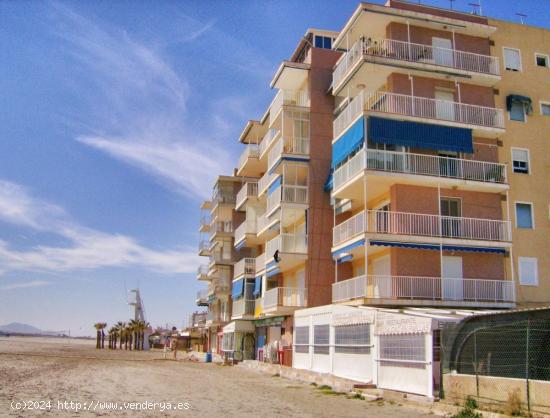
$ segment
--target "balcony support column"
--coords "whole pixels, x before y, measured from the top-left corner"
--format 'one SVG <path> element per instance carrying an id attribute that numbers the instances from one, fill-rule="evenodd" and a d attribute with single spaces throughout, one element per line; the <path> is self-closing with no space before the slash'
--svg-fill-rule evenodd
<path id="1" fill-rule="evenodd" d="M 410 24 L 409 20 L 406 21 L 407 29 L 407 34 L 408 52 L 408 56 L 409 60 L 410 60 L 412 56 L 411 53 L 411 45 L 410 28 Z"/>
<path id="2" fill-rule="evenodd" d="M 439 182 L 438 184 L 438 203 L 439 225 L 440 247 L 440 274 L 441 280 L 444 280 L 443 275 L 443 230 L 442 226 L 443 222 L 441 214 L 441 187 Z"/>
<path id="3" fill-rule="evenodd" d="M 363 232 L 367 231 L 368 216 L 367 215 L 367 178 L 366 174 L 363 174 L 364 199 L 364 209 L 365 213 L 364 220 L 365 224 L 363 228 Z M 368 252 L 367 248 L 368 244 L 368 240 L 365 240 L 364 247 L 364 274 L 366 278 L 368 274 Z M 367 287 L 367 281 L 365 281 L 365 285 L 364 294 L 367 295 L 368 288 Z M 365 141 L 364 146 L 366 150 L 367 145 Z M 365 156 L 366 158 L 366 153 Z"/>

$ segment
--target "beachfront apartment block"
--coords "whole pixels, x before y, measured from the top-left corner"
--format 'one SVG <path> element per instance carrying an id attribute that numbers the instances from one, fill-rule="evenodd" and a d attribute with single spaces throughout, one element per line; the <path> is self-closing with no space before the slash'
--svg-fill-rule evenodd
<path id="1" fill-rule="evenodd" d="M 388 0 L 385 5 L 361 3 L 340 32 L 309 29 L 288 61 L 282 62 L 270 83 L 275 97 L 261 118 L 247 122 L 239 138 L 244 147 L 233 176 L 219 176 L 213 194 L 226 189 L 231 197 L 222 208 L 216 198 L 204 204 L 200 231 L 209 235 L 200 244 L 201 255 L 209 256 L 212 264 L 199 268 L 198 279 L 209 281 L 209 289 L 197 296 L 197 303 L 209 307 L 210 351 L 227 354 L 237 360 L 266 357 L 291 365 L 295 336 L 294 311 L 331 304 L 390 308 L 490 310 L 549 303 L 550 291 L 544 274 L 550 267 L 546 252 L 550 225 L 549 184 L 546 178 L 547 133 L 550 129 L 550 31 L 491 19 L 482 16 L 397 0 Z M 277 354 L 268 348 L 277 341 Z"/>
<path id="2" fill-rule="evenodd" d="M 337 265 L 332 297 L 334 303 L 376 306 L 418 306 L 474 308 L 509 308 L 515 306 L 514 268 L 511 260 L 512 234 L 509 173 L 499 150 L 501 137 L 506 131 L 506 113 L 495 101 L 495 86 L 501 81 L 503 70 L 492 49 L 492 37 L 497 29 L 481 16 L 390 0 L 386 6 L 361 3 L 334 43 L 334 48 L 346 51 L 335 65 L 332 86 L 335 103 L 332 150 L 332 173 L 327 185 L 334 203 L 333 256 Z"/>

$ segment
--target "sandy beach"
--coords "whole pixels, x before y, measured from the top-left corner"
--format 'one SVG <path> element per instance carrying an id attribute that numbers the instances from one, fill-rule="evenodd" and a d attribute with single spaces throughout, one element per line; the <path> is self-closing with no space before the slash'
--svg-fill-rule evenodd
<path id="1" fill-rule="evenodd" d="M 337 416 L 356 417 L 420 417 L 428 415 L 398 404 L 371 402 L 322 393 L 318 388 L 243 368 L 191 362 L 186 360 L 164 360 L 162 352 L 155 350 L 146 352 L 95 350 L 95 341 L 11 337 L 0 339 L 0 416 L 22 416 L 37 415 L 60 416 L 177 416 L 226 417 L 331 417 Z M 29 401 L 43 410 L 15 409 L 30 405 Z M 95 409 L 75 411 L 78 401 L 80 406 Z M 170 407 L 181 407 L 178 411 L 168 410 L 166 403 L 170 403 Z M 147 407 L 152 408 L 155 401 L 155 409 L 143 410 Z"/>

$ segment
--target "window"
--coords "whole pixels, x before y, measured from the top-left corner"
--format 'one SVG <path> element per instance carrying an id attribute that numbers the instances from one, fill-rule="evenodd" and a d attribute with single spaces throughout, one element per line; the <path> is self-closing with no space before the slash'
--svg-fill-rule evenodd
<path id="1" fill-rule="evenodd" d="M 326 324 L 322 325 L 314 325 L 314 354 L 329 354 L 330 334 L 330 325 Z"/>
<path id="2" fill-rule="evenodd" d="M 529 149 L 512 148 L 512 152 L 513 170 L 514 173 L 523 173 L 528 174 L 530 169 L 529 164 Z"/>
<path id="3" fill-rule="evenodd" d="M 532 211 L 532 203 L 516 203 L 516 228 L 533 229 L 534 225 Z"/>
<path id="4" fill-rule="evenodd" d="M 385 361 L 400 360 L 424 362 L 426 358 L 425 338 L 425 334 L 409 334 L 405 335 L 380 335 L 380 360 Z"/>
<path id="5" fill-rule="evenodd" d="M 507 48 L 503 48 L 504 61 L 506 70 L 515 71 L 521 71 L 521 57 L 519 49 Z"/>
<path id="6" fill-rule="evenodd" d="M 353 325 L 343 325 L 334 327 L 335 333 L 335 353 L 366 354 L 370 353 L 370 324 L 355 324 Z"/>
<path id="7" fill-rule="evenodd" d="M 523 103 L 519 102 L 514 102 L 511 104 L 510 113 L 510 120 L 517 121 L 525 122 L 525 107 Z"/>
<path id="8" fill-rule="evenodd" d="M 309 326 L 299 326 L 295 328 L 295 353 L 309 353 Z"/>
<path id="9" fill-rule="evenodd" d="M 537 258 L 525 257 L 519 257 L 518 260 L 520 285 L 533 286 L 538 286 L 538 265 Z"/>
<path id="10" fill-rule="evenodd" d="M 545 103 L 541 102 L 540 105 L 541 111 L 541 115 L 546 116 L 550 116 L 550 103 Z"/>
<path id="11" fill-rule="evenodd" d="M 542 67 L 548 67 L 549 65 L 549 56 L 545 54 L 536 53 L 535 56 L 535 61 L 537 66 Z"/>
<path id="12" fill-rule="evenodd" d="M 332 38 L 323 36 L 316 35 L 314 44 L 315 48 L 332 49 Z"/>

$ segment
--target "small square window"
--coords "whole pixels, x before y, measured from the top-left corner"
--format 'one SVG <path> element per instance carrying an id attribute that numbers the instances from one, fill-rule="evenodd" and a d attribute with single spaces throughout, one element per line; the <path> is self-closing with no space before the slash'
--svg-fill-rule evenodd
<path id="1" fill-rule="evenodd" d="M 538 263 L 537 258 L 527 257 L 519 257 L 518 261 L 519 279 L 520 285 L 533 286 L 538 286 Z"/>
<path id="2" fill-rule="evenodd" d="M 314 44 L 315 48 L 323 48 L 323 37 L 321 36 L 317 36 L 316 34 Z"/>
<path id="3" fill-rule="evenodd" d="M 503 48 L 504 62 L 506 70 L 515 71 L 521 71 L 521 57 L 520 50 L 511 48 Z"/>
<path id="4" fill-rule="evenodd" d="M 510 120 L 517 121 L 525 122 L 525 107 L 523 103 L 515 102 L 511 104 L 510 115 Z"/>
<path id="5" fill-rule="evenodd" d="M 541 115 L 546 116 L 550 116 L 550 104 L 548 103 L 541 103 Z"/>
<path id="6" fill-rule="evenodd" d="M 529 174 L 529 150 L 525 149 L 513 148 L 512 150 L 513 172 L 516 173 L 522 173 Z"/>
<path id="7" fill-rule="evenodd" d="M 517 228 L 526 229 L 533 229 L 532 204 L 528 203 L 516 203 L 516 224 Z"/>
<path id="8" fill-rule="evenodd" d="M 549 65 L 549 59 L 548 55 L 542 54 L 537 54 L 535 55 L 536 61 L 536 65 L 540 67 L 548 67 Z"/>

